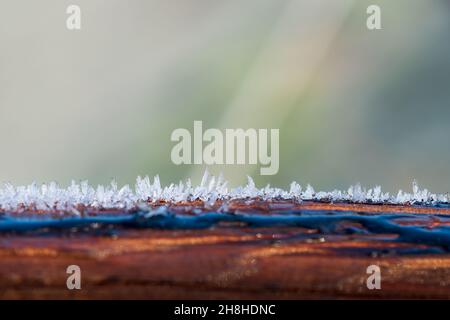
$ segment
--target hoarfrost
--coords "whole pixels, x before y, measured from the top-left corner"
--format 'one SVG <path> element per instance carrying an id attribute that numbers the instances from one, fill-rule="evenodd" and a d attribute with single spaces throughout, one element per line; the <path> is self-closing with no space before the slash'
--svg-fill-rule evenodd
<path id="1" fill-rule="evenodd" d="M 291 183 L 289 190 L 272 187 L 268 185 L 263 188 L 258 188 L 252 178 L 248 176 L 246 185 L 228 189 L 226 181 L 221 174 L 219 177 L 211 176 L 206 170 L 199 186 L 193 186 L 190 180 L 162 187 L 159 176 L 154 177 L 152 183 L 148 176 L 143 178 L 137 177 L 134 189 L 127 185 L 119 188 L 116 182 L 112 181 L 109 185 L 93 187 L 86 181 L 77 182 L 73 181 L 66 189 L 53 182 L 39 186 L 35 183 L 25 186 L 17 186 L 7 183 L 0 187 L 0 211 L 22 211 L 29 210 L 78 212 L 77 207 L 82 206 L 103 209 L 125 209 L 138 208 L 144 203 L 162 201 L 172 203 L 184 201 L 201 200 L 210 208 L 218 200 L 249 199 L 259 198 L 266 201 L 280 199 L 300 201 L 305 200 L 336 202 L 389 204 L 412 204 L 427 205 L 450 204 L 449 194 L 435 194 L 425 189 L 420 189 L 416 181 L 412 183 L 412 194 L 401 190 L 397 194 L 392 196 L 388 193 L 383 193 L 380 186 L 375 187 L 367 190 L 359 184 L 350 187 L 345 191 L 337 190 L 316 192 L 312 186 L 308 184 L 304 190 L 296 181 Z"/>

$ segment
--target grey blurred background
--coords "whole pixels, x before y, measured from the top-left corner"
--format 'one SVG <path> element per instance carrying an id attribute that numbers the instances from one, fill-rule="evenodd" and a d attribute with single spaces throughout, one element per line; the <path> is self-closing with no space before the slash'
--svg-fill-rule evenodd
<path id="1" fill-rule="evenodd" d="M 450 192 L 450 84 L 450 3 L 443 0 L 354 1 L 350 0 L 127 0 L 0 0 L 0 181 L 21 184 L 54 180 L 66 185 L 71 179 L 88 179 L 93 183 L 107 183 L 113 177 L 121 184 L 132 183 L 137 175 L 160 175 L 164 184 L 191 176 L 197 183 L 205 166 L 174 165 L 170 160 L 170 133 L 177 128 L 192 128 L 194 120 L 203 120 L 205 128 L 280 128 L 280 170 L 276 176 L 259 176 L 259 166 L 217 166 L 209 169 L 214 173 L 223 171 L 232 184 L 244 183 L 246 174 L 252 174 L 258 184 L 267 183 L 285 188 L 292 179 L 326 189 L 346 187 L 356 181 L 366 185 L 380 184 L 388 190 L 408 188 L 413 178 L 435 191 Z M 66 30 L 66 7 L 71 4 L 80 5 L 82 12 L 82 28 L 79 32 Z M 369 31 L 366 27 L 366 7 L 376 3 L 382 8 L 382 30 Z"/>

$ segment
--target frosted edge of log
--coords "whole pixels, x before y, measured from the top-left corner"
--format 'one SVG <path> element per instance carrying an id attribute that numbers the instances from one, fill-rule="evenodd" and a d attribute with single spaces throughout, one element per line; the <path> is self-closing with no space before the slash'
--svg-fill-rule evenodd
<path id="1" fill-rule="evenodd" d="M 93 187 L 87 181 L 77 182 L 73 181 L 68 187 L 62 187 L 54 182 L 40 185 L 33 183 L 27 186 L 15 186 L 8 183 L 0 187 L 0 209 L 4 211 L 11 211 L 23 208 L 32 208 L 36 210 L 70 210 L 79 206 L 83 206 L 104 209 L 129 209 L 137 207 L 141 202 L 152 202 L 163 201 L 171 203 L 199 200 L 212 205 L 216 200 L 227 200 L 257 198 L 267 201 L 274 200 L 294 200 L 300 202 L 304 200 L 338 202 L 382 204 L 398 204 L 403 205 L 412 204 L 427 205 L 450 204 L 450 194 L 436 194 L 419 187 L 415 180 L 412 185 L 412 192 L 399 191 L 393 195 L 387 192 L 383 192 L 380 186 L 372 188 L 365 188 L 358 184 L 350 186 L 347 190 L 317 191 L 309 184 L 304 188 L 298 182 L 292 182 L 289 189 L 276 188 L 269 185 L 259 189 L 250 176 L 246 185 L 228 189 L 227 183 L 222 174 L 217 177 L 209 175 L 206 170 L 199 186 L 193 186 L 190 180 L 166 186 L 161 185 L 159 176 L 155 176 L 152 182 L 148 176 L 137 178 L 134 190 L 128 185 L 119 188 L 116 182 L 112 181 L 109 185 Z"/>

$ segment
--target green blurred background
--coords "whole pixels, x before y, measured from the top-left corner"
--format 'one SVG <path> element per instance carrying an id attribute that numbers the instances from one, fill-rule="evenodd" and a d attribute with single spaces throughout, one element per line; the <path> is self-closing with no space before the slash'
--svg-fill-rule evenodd
<path id="1" fill-rule="evenodd" d="M 258 184 L 267 183 L 285 188 L 292 179 L 323 189 L 340 188 L 356 182 L 368 185 L 380 184 L 388 190 L 408 188 L 413 178 L 435 191 L 450 192 L 450 37 L 450 2 L 442 0 L 388 0 L 384 1 L 316 0 L 70 0 L 0 0 L 0 180 L 21 184 L 54 180 L 66 185 L 71 179 L 88 179 L 93 183 L 107 183 L 113 177 L 121 184 L 132 183 L 137 175 L 159 175 L 164 183 L 191 177 L 198 182 L 205 167 L 193 165 L 176 166 L 170 160 L 170 133 L 177 128 L 192 128 L 194 120 L 202 120 L 206 128 L 280 128 L 280 170 L 276 176 L 259 176 L 259 166 L 216 166 L 209 169 L 214 173 L 223 171 L 233 185 L 245 182 L 245 175 L 250 173 Z M 66 30 L 66 9 L 69 4 L 78 4 L 82 11 L 82 28 L 79 32 Z M 382 9 L 382 30 L 369 31 L 366 27 L 366 7 L 377 3 Z"/>

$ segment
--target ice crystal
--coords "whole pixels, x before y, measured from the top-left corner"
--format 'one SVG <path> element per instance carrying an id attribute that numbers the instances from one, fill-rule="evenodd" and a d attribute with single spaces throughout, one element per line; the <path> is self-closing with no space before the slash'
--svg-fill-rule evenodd
<path id="1" fill-rule="evenodd" d="M 262 188 L 258 188 L 252 178 L 248 176 L 246 185 L 233 188 L 227 188 L 227 182 L 222 175 L 218 177 L 212 176 L 206 171 L 199 186 L 193 186 L 190 180 L 163 187 L 160 182 L 159 176 L 155 176 L 152 183 L 148 176 L 142 178 L 138 176 L 134 189 L 127 185 L 119 188 L 116 182 L 112 180 L 111 185 L 94 187 L 90 186 L 87 181 L 77 182 L 73 181 L 66 189 L 53 182 L 39 186 L 35 182 L 28 186 L 14 186 L 8 183 L 0 187 L 0 211 L 24 211 L 28 210 L 77 212 L 79 206 L 103 209 L 126 209 L 139 208 L 142 204 L 162 201 L 173 203 L 183 201 L 202 200 L 208 208 L 213 206 L 217 200 L 250 199 L 259 198 L 263 200 L 269 200 L 281 199 L 299 201 L 305 200 L 335 202 L 387 204 L 416 204 L 427 205 L 450 204 L 449 194 L 434 194 L 425 189 L 420 189 L 416 181 L 412 184 L 412 194 L 401 190 L 397 194 L 392 196 L 388 193 L 383 193 L 380 186 L 375 187 L 367 190 L 359 184 L 349 187 L 347 191 L 335 190 L 330 192 L 322 191 L 316 192 L 312 186 L 308 184 L 304 190 L 296 181 L 291 183 L 289 190 L 272 187 L 268 185 Z M 226 203 L 221 206 L 226 208 Z"/>

